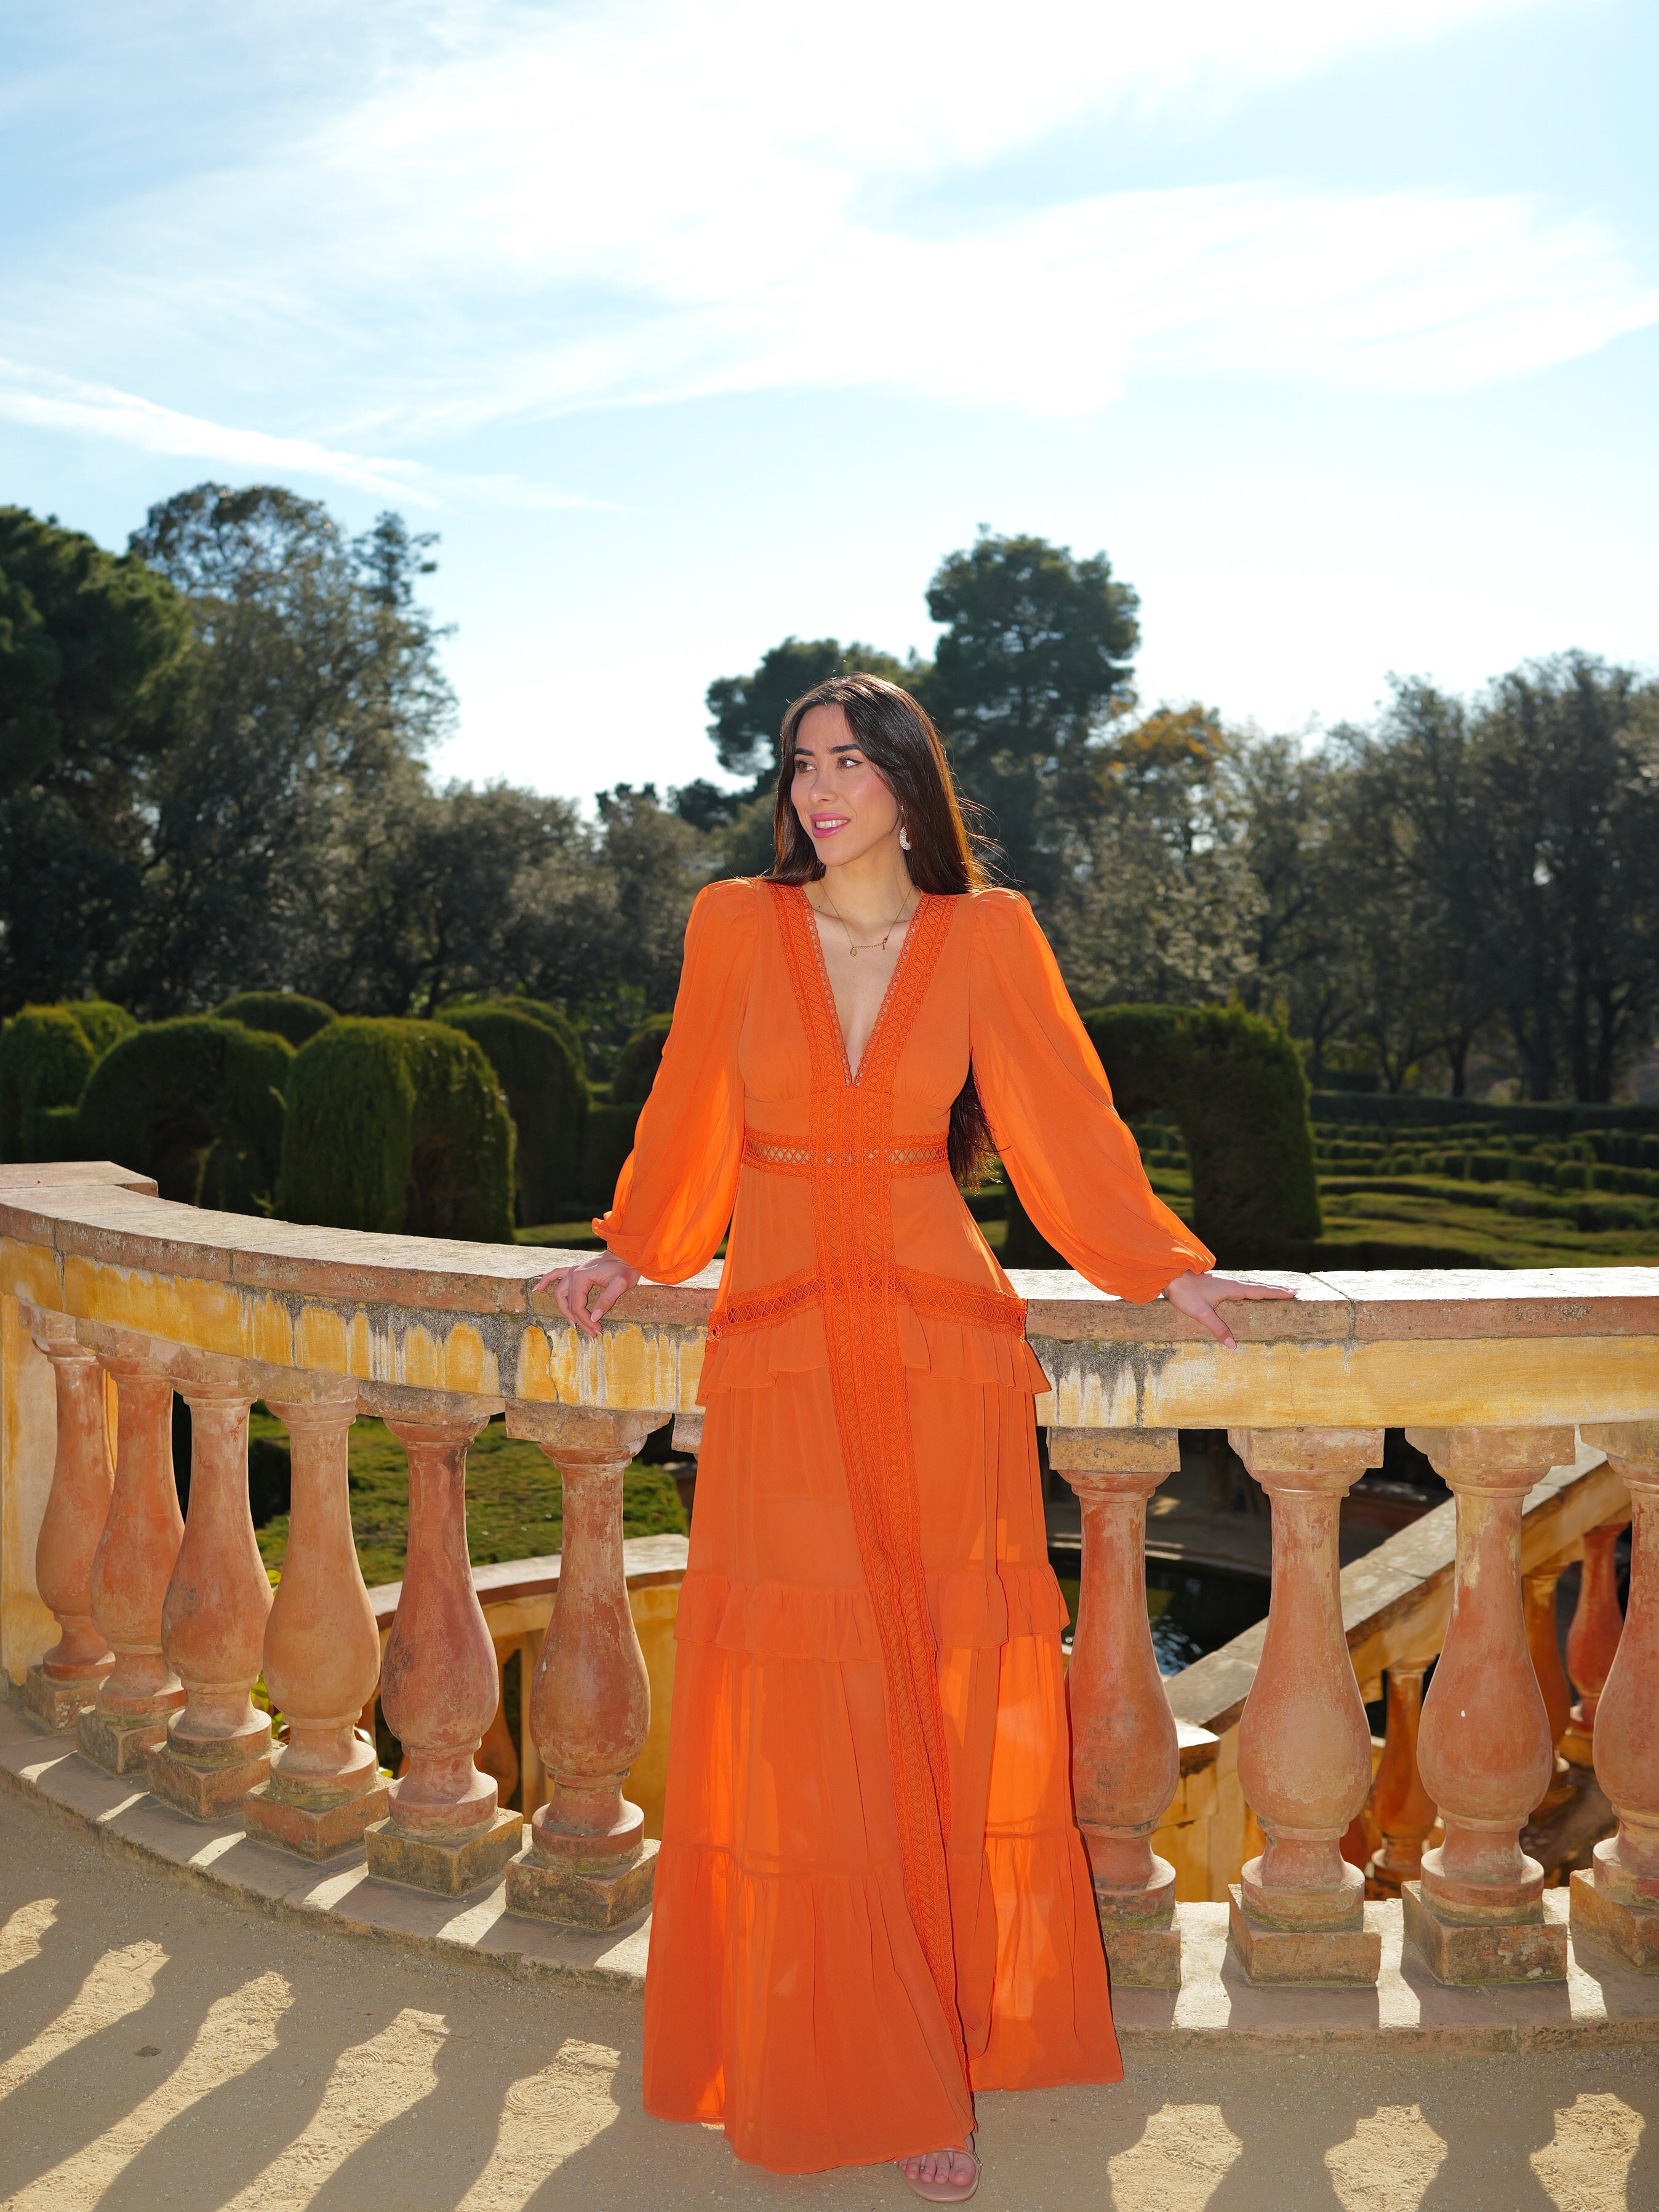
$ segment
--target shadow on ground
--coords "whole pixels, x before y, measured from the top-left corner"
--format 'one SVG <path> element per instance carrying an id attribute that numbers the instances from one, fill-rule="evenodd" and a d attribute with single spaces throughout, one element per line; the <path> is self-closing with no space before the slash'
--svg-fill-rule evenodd
<path id="1" fill-rule="evenodd" d="M 356 2212 L 394 2203 L 410 2212 L 548 2212 L 593 2204 L 617 2212 L 712 2204 L 891 2208 L 915 2202 L 890 2168 L 781 2179 L 738 2166 L 716 2132 L 653 2123 L 639 2112 L 639 2007 L 624 1997 L 534 1986 L 245 1912 L 127 1862 L 9 1791 L 0 1791 L 0 2205 L 8 2212 Z M 1122 2087 L 988 2095 L 980 2102 L 986 2212 L 1650 2212 L 1659 2204 L 1659 2065 L 1651 2047 L 1506 2057 L 1133 2054 Z"/>

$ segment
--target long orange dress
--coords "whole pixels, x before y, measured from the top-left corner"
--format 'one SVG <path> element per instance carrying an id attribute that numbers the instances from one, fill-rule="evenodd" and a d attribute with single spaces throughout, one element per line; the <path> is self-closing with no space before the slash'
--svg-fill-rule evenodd
<path id="1" fill-rule="evenodd" d="M 971 1064 L 1003 1163 L 1040 1231 L 1100 1288 L 1143 1301 L 1211 1255 L 1152 1193 L 1046 942 L 1023 897 L 1000 890 L 921 901 L 860 1066 L 849 1070 L 811 910 L 800 890 L 745 879 L 709 885 L 695 903 L 672 1032 L 611 1212 L 598 1224 L 612 1251 L 656 1280 L 681 1280 L 706 1265 L 732 1224 L 701 1385 L 706 1419 L 678 1639 L 668 1784 L 646 1991 L 644 2104 L 662 2118 L 720 2123 L 738 2156 L 786 2172 L 900 2158 L 965 2140 L 975 2090 L 1121 2079 L 1104 1959 L 1071 1800 L 1060 1592 L 1048 1560 L 1031 1399 L 1048 1384 L 1024 1337 L 1024 1310 L 963 1204 L 945 1159 L 949 1111 Z"/>

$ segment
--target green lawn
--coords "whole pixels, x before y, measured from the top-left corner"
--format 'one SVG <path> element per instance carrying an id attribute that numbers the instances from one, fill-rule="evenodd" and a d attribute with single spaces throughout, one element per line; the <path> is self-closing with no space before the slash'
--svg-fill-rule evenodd
<path id="1" fill-rule="evenodd" d="M 556 1553 L 562 1543 L 562 1505 L 561 1478 L 535 1443 L 509 1437 L 499 1418 L 474 1442 L 468 1453 L 467 1519 L 469 1553 L 475 1565 Z M 408 1477 L 403 1449 L 380 1420 L 359 1419 L 350 1433 L 349 1468 L 352 1522 L 364 1580 L 371 1586 L 401 1579 L 405 1556 Z M 635 1463 L 624 1476 L 624 1534 L 633 1536 L 687 1530 L 688 1522 L 673 1480 L 664 1468 Z M 252 1453 L 287 1449 L 287 1431 L 261 1405 L 252 1415 L 250 1442 Z M 258 1530 L 261 1554 L 269 1568 L 281 1570 L 289 1523 L 284 1513 Z"/>

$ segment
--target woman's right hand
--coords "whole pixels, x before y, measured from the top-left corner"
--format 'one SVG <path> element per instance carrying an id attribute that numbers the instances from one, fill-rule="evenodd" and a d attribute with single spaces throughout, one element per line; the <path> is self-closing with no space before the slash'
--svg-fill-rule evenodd
<path id="1" fill-rule="evenodd" d="M 535 1283 L 535 1290 L 551 1287 L 560 1312 L 587 1337 L 596 1339 L 600 1334 L 599 1322 L 618 1298 L 640 1281 L 639 1271 L 605 1251 L 577 1264 L 555 1268 Z"/>

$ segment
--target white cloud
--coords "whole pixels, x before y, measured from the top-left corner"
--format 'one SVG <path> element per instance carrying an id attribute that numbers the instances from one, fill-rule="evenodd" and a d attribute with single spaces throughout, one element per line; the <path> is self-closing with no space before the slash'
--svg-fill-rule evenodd
<path id="1" fill-rule="evenodd" d="M 1434 36 L 1544 0 L 1192 0 L 1177 10 L 1080 0 L 852 0 L 817 14 L 763 0 L 617 0 L 576 7 L 410 0 L 391 11 L 380 66 L 301 137 L 257 146 L 237 167 L 154 194 L 83 237 L 72 282 L 150 358 L 249 392 L 248 411 L 354 423 L 331 444 L 228 430 L 111 392 L 0 394 L 0 408 L 149 445 L 321 475 L 427 503 L 447 495 L 436 474 L 339 449 L 368 436 L 413 445 L 483 423 L 711 393 L 863 384 L 1044 414 L 1089 414 L 1140 376 L 1214 370 L 1408 392 L 1455 389 L 1583 354 L 1659 317 L 1659 297 L 1606 226 L 1517 198 L 1425 189 L 1352 194 L 1277 179 L 1066 198 L 1042 188 L 1039 158 L 1058 133 L 1191 140 L 1223 108 L 1358 51 Z M 498 479 L 448 480 L 449 497 L 567 504 L 566 495 Z M 44 273 L 29 303 L 36 328 L 52 328 Z M 993 174 L 1006 178 L 1000 203 L 982 205 Z"/>
<path id="2" fill-rule="evenodd" d="M 599 505 L 597 501 L 507 476 L 457 476 L 431 470 L 419 462 L 348 453 L 309 440 L 233 427 L 186 414 L 113 387 L 83 382 L 0 359 L 0 419 L 109 439 L 141 450 L 220 462 L 249 471 L 309 477 L 395 497 L 418 507 L 440 509 L 453 499 L 482 504 L 542 508 Z"/>

